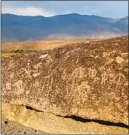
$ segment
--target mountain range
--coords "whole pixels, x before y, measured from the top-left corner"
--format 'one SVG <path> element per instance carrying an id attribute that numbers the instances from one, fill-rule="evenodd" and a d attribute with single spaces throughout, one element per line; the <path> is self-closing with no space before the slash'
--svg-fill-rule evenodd
<path id="1" fill-rule="evenodd" d="M 119 18 L 113 19 L 115 18 L 110 18 L 93 15 L 81 15 L 76 13 L 72 13 L 70 14 L 60 15 L 48 17 L 40 16 L 22 16 L 11 14 L 3 14 L 1 15 L 2 21 L 2 42 L 18 41 L 33 40 L 54 39 L 58 39 L 77 38 L 105 38 L 123 35 L 127 35 L 128 33 L 128 16 L 123 18 Z"/>

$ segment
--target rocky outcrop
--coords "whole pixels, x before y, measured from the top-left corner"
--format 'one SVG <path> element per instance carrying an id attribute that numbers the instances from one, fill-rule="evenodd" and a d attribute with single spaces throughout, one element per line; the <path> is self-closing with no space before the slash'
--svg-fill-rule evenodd
<path id="1" fill-rule="evenodd" d="M 12 104 L 28 106 L 34 109 L 39 111 L 43 111 L 52 113 L 56 115 L 65 116 L 72 116 L 70 115 L 78 116 L 82 118 L 86 118 L 98 120 L 103 120 L 112 122 L 128 124 L 128 37 L 121 37 L 112 39 L 84 44 L 75 44 L 54 49 L 42 52 L 34 52 L 27 54 L 20 55 L 2 59 L 2 98 L 3 102 L 7 102 Z"/>
<path id="2" fill-rule="evenodd" d="M 40 112 L 33 110 L 27 108 L 26 106 L 14 105 L 6 103 L 3 103 L 2 106 L 2 118 L 13 122 L 13 125 L 15 124 L 15 130 L 13 126 L 12 128 L 11 131 L 13 131 L 13 133 L 19 129 L 20 131 L 19 133 L 38 133 L 42 134 L 46 132 L 46 133 L 63 134 L 127 134 L 128 132 L 128 130 L 126 126 L 115 125 L 107 124 L 99 124 L 98 122 L 88 121 L 85 122 L 79 121 L 74 120 L 70 118 L 66 118 L 58 116 L 55 115 L 50 113 L 44 112 Z M 4 124 L 4 131 L 7 130 L 7 127 L 6 128 Z M 9 127 L 9 122 L 6 126 L 8 125 Z M 22 132 L 21 130 L 20 127 L 21 129 L 22 127 Z M 23 124 L 24 126 L 24 127 L 22 126 Z"/>

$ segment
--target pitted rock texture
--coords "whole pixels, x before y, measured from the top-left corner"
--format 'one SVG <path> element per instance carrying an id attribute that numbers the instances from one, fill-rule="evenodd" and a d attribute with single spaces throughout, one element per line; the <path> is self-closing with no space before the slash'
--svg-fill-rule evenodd
<path id="1" fill-rule="evenodd" d="M 128 37 L 124 36 L 125 37 L 116 38 L 84 44 L 75 44 L 54 49 L 42 52 L 34 52 L 18 56 L 14 56 L 7 58 L 2 58 L 2 98 L 3 102 L 9 102 L 13 104 L 20 104 L 24 105 L 29 106 L 37 110 L 50 112 L 57 115 L 65 116 L 70 115 L 74 115 L 86 118 L 104 120 L 114 122 L 119 122 L 123 123 L 128 124 Z"/>
<path id="2" fill-rule="evenodd" d="M 1 129 L 2 127 L 1 133 L 4 134 L 45 134 L 45 132 L 38 130 L 28 127 L 26 127 L 19 123 L 13 121 L 7 120 L 2 120 L 2 125 Z"/>

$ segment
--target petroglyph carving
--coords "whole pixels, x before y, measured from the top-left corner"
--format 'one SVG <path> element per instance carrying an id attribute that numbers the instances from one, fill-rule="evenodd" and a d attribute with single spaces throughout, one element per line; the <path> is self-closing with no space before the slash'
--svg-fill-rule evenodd
<path id="1" fill-rule="evenodd" d="M 79 67 L 73 70 L 71 78 L 77 78 L 75 77 L 81 78 L 85 76 L 85 69 L 81 67 Z"/>
<path id="2" fill-rule="evenodd" d="M 104 40 L 97 42 L 93 42 L 86 44 L 80 44 L 68 45 L 61 48 L 65 52 L 60 51 L 60 47 L 55 49 L 42 52 L 37 52 L 26 54 L 16 57 L 11 57 L 6 59 L 2 59 L 2 71 L 3 75 L 2 84 L 3 93 L 2 98 L 4 102 L 15 102 L 19 100 L 21 104 L 26 105 L 41 111 L 46 111 L 51 112 L 54 114 L 63 116 L 66 115 L 76 115 L 82 117 L 87 117 L 91 119 L 98 119 L 117 122 L 128 123 L 128 100 L 128 89 L 127 85 L 128 79 L 128 65 L 127 61 L 128 47 L 128 42 L 127 37 L 121 37 L 119 41 L 118 40 L 119 38 Z M 90 55 L 98 56 L 100 57 L 92 58 L 91 59 Z M 10 65 L 10 61 L 13 61 L 13 69 Z M 121 113 L 121 108 L 124 108 L 125 111 Z M 9 76 L 13 73 L 13 79 Z M 114 47 L 114 44 L 118 42 L 117 46 Z M 109 58 L 113 60 L 113 61 L 108 62 Z M 120 108 L 118 110 L 117 103 Z"/>
<path id="3" fill-rule="evenodd" d="M 114 76 L 111 81 L 111 82 L 116 84 L 116 86 L 120 85 L 124 82 L 126 78 L 125 77 L 122 73 L 119 73 L 115 75 Z"/>
<path id="4" fill-rule="evenodd" d="M 38 69 L 42 64 L 42 62 L 39 63 L 35 65 L 34 64 L 34 68 Z"/>
<path id="5" fill-rule="evenodd" d="M 49 74 L 49 75 L 42 77 L 45 78 L 49 78 L 56 70 L 60 65 L 62 63 L 59 63 Z"/>
<path id="6" fill-rule="evenodd" d="M 102 74 L 101 79 L 101 85 L 105 85 L 105 84 L 108 79 L 108 75 L 105 70 Z"/>
<path id="7" fill-rule="evenodd" d="M 122 57 L 118 56 L 116 58 L 116 62 L 119 64 L 123 62 L 124 60 Z"/>
<path id="8" fill-rule="evenodd" d="M 31 78 L 31 70 L 23 68 L 20 70 L 23 70 L 29 78 L 30 76 Z"/>
<path id="9" fill-rule="evenodd" d="M 93 78 L 96 76 L 97 72 L 98 71 L 94 68 L 89 68 L 89 75 L 92 79 Z"/>
<path id="10" fill-rule="evenodd" d="M 79 96 L 81 100 L 86 100 L 87 97 L 90 92 L 90 86 L 86 80 L 85 82 L 83 82 L 78 86 L 77 87 L 76 92 L 78 96 Z"/>
<path id="11" fill-rule="evenodd" d="M 15 89 L 16 94 L 20 95 L 21 94 L 24 92 L 23 83 L 23 81 L 19 80 L 18 81 L 14 83 Z"/>

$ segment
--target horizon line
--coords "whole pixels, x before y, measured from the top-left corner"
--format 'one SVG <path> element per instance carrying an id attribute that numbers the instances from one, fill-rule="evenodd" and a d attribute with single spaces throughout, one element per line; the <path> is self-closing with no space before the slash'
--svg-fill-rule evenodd
<path id="1" fill-rule="evenodd" d="M 48 18 L 57 16 L 70 15 L 75 14 L 81 16 L 94 16 L 106 18 L 115 19 L 119 19 L 124 18 L 129 16 L 119 17 L 120 18 L 109 17 L 97 15 L 91 14 L 93 15 L 84 14 L 76 13 L 75 12 L 71 13 L 61 14 L 49 16 L 37 15 L 32 16 L 34 15 L 22 15 L 11 13 L 1 13 L 1 15 L 3 15 L 8 14 L 17 16 L 30 17 L 36 17 L 41 16 L 39 17 L 44 17 Z"/>

